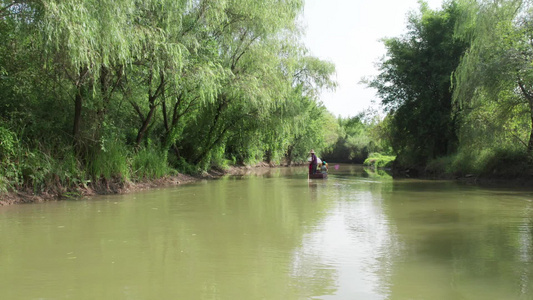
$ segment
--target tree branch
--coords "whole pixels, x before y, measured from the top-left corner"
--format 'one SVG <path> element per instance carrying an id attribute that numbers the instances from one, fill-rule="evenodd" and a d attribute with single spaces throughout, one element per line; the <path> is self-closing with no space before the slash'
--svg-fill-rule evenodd
<path id="1" fill-rule="evenodd" d="M 141 120 L 141 122 L 144 122 L 145 118 L 140 108 L 137 103 L 136 103 L 132 100 L 129 101 L 131 105 L 132 105 L 134 109 L 137 113 Z"/>
<path id="2" fill-rule="evenodd" d="M 528 146 L 528 144 L 522 140 L 519 136 L 512 132 L 510 132 L 513 137 L 514 137 L 527 148 Z"/>
<path id="3" fill-rule="evenodd" d="M 520 77 L 517 78 L 519 79 L 517 79 L 519 87 L 526 99 L 531 103 L 533 100 L 533 96 L 527 89 L 524 85 Z"/>

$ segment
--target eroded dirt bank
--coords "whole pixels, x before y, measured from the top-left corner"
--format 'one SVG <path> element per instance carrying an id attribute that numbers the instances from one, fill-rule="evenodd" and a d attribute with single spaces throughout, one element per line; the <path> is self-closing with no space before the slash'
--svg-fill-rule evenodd
<path id="1" fill-rule="evenodd" d="M 96 195 L 115 194 L 122 194 L 159 187 L 170 186 L 185 184 L 197 181 L 208 177 L 198 176 L 191 176 L 183 174 L 161 178 L 154 180 L 145 180 L 137 182 L 124 182 L 120 180 L 102 180 L 97 183 L 84 186 L 80 186 L 72 188 L 66 188 L 60 185 L 56 185 L 48 187 L 43 192 L 35 193 L 30 189 L 18 190 L 0 194 L 0 206 L 7 205 L 29 203 L 38 203 L 48 201 L 54 201 L 71 198 L 87 197 Z"/>
<path id="2" fill-rule="evenodd" d="M 181 185 L 208 179 L 215 179 L 225 175 L 241 175 L 254 170 L 263 169 L 267 170 L 274 166 L 263 163 L 256 166 L 231 167 L 225 170 L 212 170 L 203 174 L 194 176 L 184 174 L 180 174 L 173 176 L 169 176 L 153 180 L 146 180 L 135 182 L 125 182 L 119 179 L 115 180 L 102 180 L 94 184 L 72 188 L 66 188 L 58 184 L 46 188 L 44 192 L 35 193 L 30 189 L 19 190 L 6 193 L 0 193 L 0 206 L 16 204 L 33 203 L 39 203 L 47 201 L 56 201 L 71 198 L 89 197 L 97 195 L 120 194 L 125 194 L 155 188 Z"/>

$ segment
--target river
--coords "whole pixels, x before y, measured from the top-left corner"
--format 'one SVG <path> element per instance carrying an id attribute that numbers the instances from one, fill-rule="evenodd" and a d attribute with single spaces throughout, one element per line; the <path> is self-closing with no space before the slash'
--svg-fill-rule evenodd
<path id="1" fill-rule="evenodd" d="M 353 165 L 340 165 L 337 170 L 331 165 L 329 179 L 308 181 L 305 167 L 256 170 L 247 175 L 227 177 L 180 186 L 128 194 L 37 204 L 0 207 L 0 299 L 367 299 L 533 299 L 533 189 L 486 188 L 447 181 L 394 180 L 382 172 L 374 173 Z"/>

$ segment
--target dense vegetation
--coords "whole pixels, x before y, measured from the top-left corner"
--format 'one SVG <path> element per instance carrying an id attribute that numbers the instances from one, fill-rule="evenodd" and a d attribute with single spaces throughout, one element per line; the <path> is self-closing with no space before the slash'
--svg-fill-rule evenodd
<path id="1" fill-rule="evenodd" d="M 380 120 L 379 113 L 368 108 L 367 110 L 353 117 L 338 117 L 337 122 L 338 126 L 338 130 L 336 142 L 330 147 L 326 148 L 323 152 L 323 157 L 329 161 L 343 163 L 350 163 L 363 164 L 370 154 L 377 153 L 388 155 L 392 153 L 392 149 L 387 136 L 388 132 L 385 128 L 387 121 Z"/>
<path id="2" fill-rule="evenodd" d="M 383 39 L 388 54 L 379 62 L 380 74 L 365 81 L 380 95 L 386 115 L 383 119 L 375 112 L 366 112 L 350 118 L 334 118 L 318 100 L 320 90 L 334 88 L 332 64 L 308 55 L 300 40 L 299 18 L 304 0 L 146 0 L 101 1 L 87 0 L 0 0 L 0 176 L 0 191 L 30 188 L 38 192 L 54 186 L 63 193 L 73 187 L 112 180 L 122 181 L 161 177 L 178 172 L 195 173 L 214 168 L 263 162 L 278 164 L 304 161 L 311 147 L 329 161 L 387 165 L 395 156 L 394 168 L 432 173 L 522 176 L 531 173 L 533 159 L 533 0 L 450 0 L 444 2 L 441 9 L 432 10 L 422 1 L 419 11 L 409 14 L 405 35 Z"/>
<path id="3" fill-rule="evenodd" d="M 277 164 L 304 160 L 310 148 L 320 151 L 335 142 L 338 126 L 334 118 L 317 99 L 319 90 L 336 86 L 331 79 L 335 66 L 308 55 L 300 40 L 300 31 L 297 20 L 302 10 L 304 0 L 125 0 L 121 1 L 67 0 L 0 0 L 0 146 L 0 190 L 31 188 L 38 192 L 51 186 L 67 188 L 107 180 L 132 180 L 161 177 L 178 171 L 192 173 L 233 164 L 252 164 L 263 161 Z"/>
<path id="4" fill-rule="evenodd" d="M 497 0 L 458 0 L 445 2 L 440 10 L 431 10 L 421 1 L 420 11 L 409 15 L 406 35 L 383 40 L 388 54 L 379 62 L 380 74 L 374 78 L 367 80 L 367 84 L 377 90 L 388 115 L 380 126 L 385 131 L 381 136 L 387 139 L 392 148 L 392 154 L 396 155 L 395 170 L 409 169 L 432 174 L 454 174 L 459 176 L 468 174 L 509 177 L 530 175 L 532 167 L 533 143 L 533 31 L 533 1 Z"/>

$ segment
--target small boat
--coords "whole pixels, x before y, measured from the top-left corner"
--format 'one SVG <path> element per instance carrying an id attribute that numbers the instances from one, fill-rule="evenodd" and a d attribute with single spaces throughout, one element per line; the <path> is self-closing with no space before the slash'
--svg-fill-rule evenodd
<path id="1" fill-rule="evenodd" d="M 316 173 L 314 174 L 309 174 L 309 178 L 312 179 L 327 179 L 328 175 L 327 173 Z"/>

